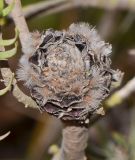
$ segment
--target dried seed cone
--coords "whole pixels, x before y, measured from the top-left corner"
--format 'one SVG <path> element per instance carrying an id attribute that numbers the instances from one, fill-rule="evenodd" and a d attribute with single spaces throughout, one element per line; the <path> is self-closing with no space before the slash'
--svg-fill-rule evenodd
<path id="1" fill-rule="evenodd" d="M 39 37 L 35 41 L 36 47 L 35 52 L 31 54 L 25 55 L 21 58 L 20 63 L 20 68 L 17 73 L 19 80 L 24 80 L 26 85 L 30 90 L 31 96 L 37 103 L 41 111 L 45 111 L 61 119 L 66 121 L 71 120 L 83 123 L 88 123 L 88 119 L 94 114 L 98 114 L 101 107 L 101 101 L 106 97 L 107 97 L 113 85 L 113 82 L 117 82 L 122 78 L 122 74 L 119 70 L 115 71 L 110 68 L 111 61 L 109 57 L 111 50 L 111 45 L 101 40 L 95 29 L 84 23 L 80 23 L 78 24 L 72 24 L 67 31 L 56 31 L 49 29 L 35 37 Z"/>

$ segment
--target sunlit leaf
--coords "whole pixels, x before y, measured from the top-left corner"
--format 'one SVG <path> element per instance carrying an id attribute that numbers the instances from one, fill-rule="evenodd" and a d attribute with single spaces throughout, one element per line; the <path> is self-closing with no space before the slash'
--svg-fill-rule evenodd
<path id="1" fill-rule="evenodd" d="M 15 2 L 15 0 L 13 2 L 1 11 L 1 15 L 5 17 L 6 16 L 11 12 L 14 6 Z"/>
<path id="2" fill-rule="evenodd" d="M 1 12 L 4 6 L 4 4 L 3 0 L 0 0 L 0 12 Z"/>
<path id="3" fill-rule="evenodd" d="M 0 137 L 0 141 L 6 138 L 10 133 L 10 131 L 5 134 L 1 136 Z"/>
<path id="4" fill-rule="evenodd" d="M 19 33 L 16 27 L 15 29 L 15 38 L 7 40 L 0 40 L 0 46 L 8 46 L 13 44 L 13 42 L 14 44 L 17 38 Z"/>
<path id="5" fill-rule="evenodd" d="M 12 77 L 11 77 L 9 82 L 7 86 L 5 86 L 7 87 L 1 90 L 0 91 L 0 96 L 4 95 L 6 92 L 10 90 L 11 86 L 13 80 L 14 74 L 12 74 Z"/>
<path id="6" fill-rule="evenodd" d="M 6 51 L 0 52 L 0 60 L 5 60 L 15 55 L 17 51 L 17 49 L 18 43 L 16 41 L 15 46 L 13 49 Z"/>

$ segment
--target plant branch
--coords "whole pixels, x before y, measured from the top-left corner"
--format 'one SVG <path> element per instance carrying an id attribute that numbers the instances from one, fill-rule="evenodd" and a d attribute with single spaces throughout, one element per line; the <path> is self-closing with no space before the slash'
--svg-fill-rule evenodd
<path id="1" fill-rule="evenodd" d="M 87 147 L 88 135 L 88 128 L 79 126 L 70 126 L 68 125 L 64 127 L 63 132 L 62 145 L 60 150 L 59 153 L 54 156 L 53 160 L 86 160 L 85 153 L 85 148 Z"/>
<path id="2" fill-rule="evenodd" d="M 44 11 L 47 12 L 49 12 L 55 10 L 55 9 L 60 7 L 64 5 L 64 7 L 67 2 L 68 4 L 68 1 L 66 0 L 53 0 L 49 1 L 43 1 L 33 4 L 27 6 L 23 8 L 24 14 L 24 15 L 27 19 L 28 16 L 28 18 Z"/>
<path id="3" fill-rule="evenodd" d="M 81 7 L 82 8 L 91 7 L 95 7 L 107 10 L 113 10 L 117 9 L 122 10 L 129 10 L 134 12 L 135 10 L 135 3 L 134 1 L 124 0 L 112 0 L 108 1 L 102 0 L 92 0 L 94 1 L 86 0 L 85 1 L 79 0 L 53 0 L 49 1 L 45 1 L 30 5 L 25 8 L 24 9 L 24 14 L 26 18 L 28 18 L 39 13 L 44 12 L 45 14 L 46 15 L 59 12 L 62 11 L 64 11 L 68 9 Z"/>

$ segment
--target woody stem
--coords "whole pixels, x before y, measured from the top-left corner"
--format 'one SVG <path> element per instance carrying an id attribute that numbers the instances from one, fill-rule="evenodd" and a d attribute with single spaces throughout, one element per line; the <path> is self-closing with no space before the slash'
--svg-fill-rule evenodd
<path id="1" fill-rule="evenodd" d="M 59 155 L 55 156 L 56 157 L 52 160 L 86 160 L 85 152 L 86 146 L 87 148 L 88 134 L 88 128 L 87 128 L 83 126 L 77 126 L 69 125 L 65 125 L 63 129 L 62 136 L 63 134 L 61 149 L 59 153 Z"/>

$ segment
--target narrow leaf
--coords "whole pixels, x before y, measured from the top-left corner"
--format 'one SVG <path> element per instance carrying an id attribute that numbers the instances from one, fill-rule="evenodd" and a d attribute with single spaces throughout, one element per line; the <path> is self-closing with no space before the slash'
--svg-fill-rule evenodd
<path id="1" fill-rule="evenodd" d="M 15 38 L 14 38 L 7 40 L 2 40 L 4 39 L 0 40 L 0 46 L 8 46 L 13 44 L 13 42 L 14 44 L 19 34 L 18 30 L 17 29 L 16 27 L 15 29 Z"/>
<path id="2" fill-rule="evenodd" d="M 3 17 L 4 16 L 5 17 L 6 16 L 11 12 L 14 6 L 15 2 L 15 0 L 13 0 L 13 2 L 5 8 L 3 9 L 1 13 Z"/>
<path id="3" fill-rule="evenodd" d="M 9 82 L 7 86 L 5 86 L 7 87 L 1 90 L 0 91 L 0 96 L 4 95 L 6 92 L 10 90 L 11 86 L 11 85 L 13 81 L 14 74 L 12 74 L 12 77 L 11 77 Z"/>
<path id="4" fill-rule="evenodd" d="M 15 46 L 13 49 L 6 51 L 0 52 L 0 60 L 5 60 L 15 55 L 17 51 L 17 49 L 18 43 L 16 41 Z"/>

